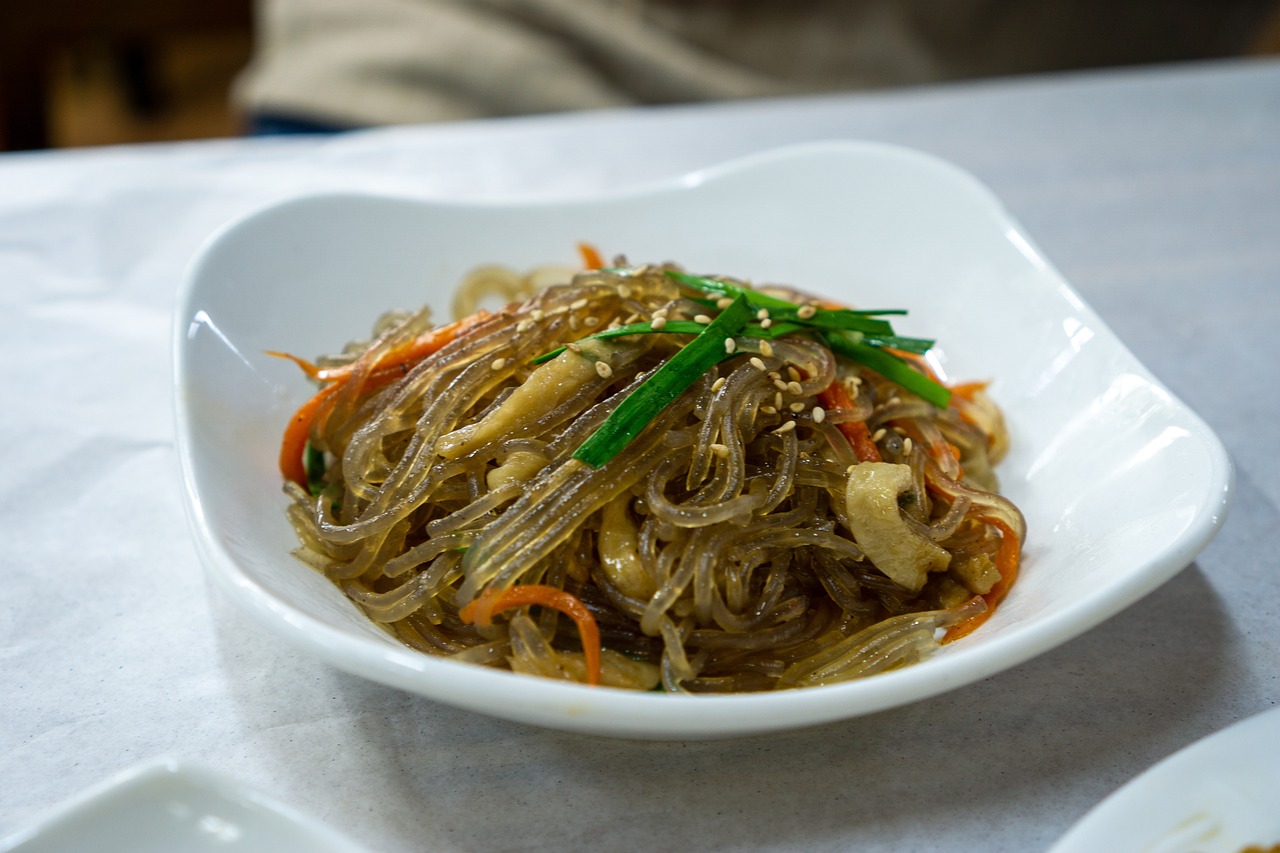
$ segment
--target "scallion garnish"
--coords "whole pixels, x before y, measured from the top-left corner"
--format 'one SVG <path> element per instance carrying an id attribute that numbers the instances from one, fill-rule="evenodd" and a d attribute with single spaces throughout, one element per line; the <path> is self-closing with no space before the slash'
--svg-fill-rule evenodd
<path id="1" fill-rule="evenodd" d="M 593 467 L 600 467 L 613 458 L 660 413 L 712 367 L 731 356 L 725 349 L 724 340 L 740 335 L 753 314 L 745 296 L 739 296 L 708 325 L 698 325 L 698 335 L 673 355 L 652 376 L 629 395 L 573 454 L 575 458 Z"/>
<path id="2" fill-rule="evenodd" d="M 934 340 L 897 336 L 884 316 L 907 314 L 903 309 L 857 310 L 802 305 L 731 282 L 667 269 L 664 274 L 696 293 L 734 300 L 708 325 L 682 320 L 667 321 L 656 328 L 650 323 L 635 323 L 596 333 L 588 337 L 603 339 L 639 334 L 674 334 L 694 337 L 621 403 L 573 455 L 594 468 L 610 461 L 664 409 L 714 365 L 733 356 L 724 349 L 727 338 L 743 337 L 773 340 L 790 334 L 810 334 L 835 353 L 858 362 L 940 408 L 947 408 L 951 392 L 893 351 L 923 354 L 934 345 Z M 538 365 L 561 354 L 567 347 L 561 347 L 533 359 Z M 700 296 L 691 298 L 711 308 L 717 303 Z M 612 270 L 623 276 L 631 270 Z M 756 315 L 764 309 L 768 320 Z"/>

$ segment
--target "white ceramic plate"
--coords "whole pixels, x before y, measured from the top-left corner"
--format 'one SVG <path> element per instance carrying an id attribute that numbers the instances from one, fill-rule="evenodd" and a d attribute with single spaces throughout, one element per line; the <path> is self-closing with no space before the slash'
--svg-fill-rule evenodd
<path id="1" fill-rule="evenodd" d="M 1043 258 L 994 197 L 968 174 L 926 155 L 880 145 L 833 143 L 791 148 L 743 160 L 651 188 L 598 198 L 510 205 L 447 204 L 412 198 L 345 195 L 302 198 L 265 209 L 225 229 L 208 243 L 184 283 L 175 340 L 178 445 L 195 539 L 209 570 L 242 606 L 298 647 L 348 671 L 479 712 L 567 730 L 650 738 L 718 737 L 791 728 L 860 715 L 932 696 L 1001 671 L 1072 638 L 1137 600 L 1183 568 L 1212 538 L 1226 512 L 1232 468 L 1219 441 L 1199 418 L 1153 379 Z M 1000 469 L 1005 491 L 1024 511 L 1030 528 L 1021 581 L 988 625 L 920 665 L 843 685 L 765 695 L 688 697 L 594 689 L 463 665 L 411 652 L 372 625 L 326 580 L 294 561 L 275 459 L 282 427 L 309 390 L 294 366 L 262 355 L 269 348 L 312 356 L 366 334 L 375 316 L 387 308 L 431 303 L 446 318 L 452 285 L 473 265 L 497 261 L 521 268 L 551 261 L 573 263 L 579 239 L 635 261 L 677 260 L 693 271 L 788 283 L 855 304 L 910 308 L 901 333 L 940 338 L 939 364 L 954 379 L 993 378 L 992 393 L 1006 409 L 1015 447 Z"/>
<path id="2" fill-rule="evenodd" d="M 1140 851 L 1147 853 L 1236 853 L 1252 844 L 1265 849 L 1280 843 L 1280 709 L 1273 709 L 1226 728 L 1185 748 L 1124 785 L 1081 819 L 1052 849 L 1050 853 L 1092 853 L 1099 850 Z"/>
<path id="3" fill-rule="evenodd" d="M 38 821 L 0 841 L 0 850 L 15 853 L 72 853 L 76 851 L 129 851 L 133 853 L 197 853 L 201 851 L 227 851 L 231 853 L 278 853 L 282 851 L 308 851 L 312 853 L 361 853 L 365 850 L 318 823 L 220 773 L 184 762 L 165 759 L 125 772 L 72 799 Z"/>

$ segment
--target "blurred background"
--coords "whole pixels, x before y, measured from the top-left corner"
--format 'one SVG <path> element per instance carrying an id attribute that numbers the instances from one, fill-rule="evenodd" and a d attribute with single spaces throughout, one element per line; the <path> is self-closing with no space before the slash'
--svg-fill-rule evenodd
<path id="1" fill-rule="evenodd" d="M 115 0 L 0 0 L 0 150 L 27 150 L 314 130 L 598 107 L 906 86 L 1002 75 L 1280 53 L 1280 0 L 1010 2 L 1006 0 L 415 0 L 117 0 Z"/>

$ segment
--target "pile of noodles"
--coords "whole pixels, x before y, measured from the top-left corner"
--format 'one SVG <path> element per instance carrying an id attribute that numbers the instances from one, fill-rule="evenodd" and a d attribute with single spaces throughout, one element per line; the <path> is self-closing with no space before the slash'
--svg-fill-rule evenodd
<path id="1" fill-rule="evenodd" d="M 484 290 L 523 300 L 448 328 L 447 343 L 419 360 L 382 366 L 433 331 L 426 313 L 386 315 L 369 341 L 319 363 L 344 374 L 309 416 L 313 478 L 310 490 L 290 481 L 288 514 L 301 542 L 296 555 L 337 584 L 367 615 L 415 650 L 562 680 L 587 680 L 582 634 L 555 607 L 513 607 L 484 624 L 459 611 L 482 595 L 528 583 L 562 590 L 591 611 L 603 646 L 601 683 L 611 686 L 686 692 L 755 691 L 833 683 L 910 664 L 979 623 L 1011 585 L 1025 526 L 1018 510 L 998 494 L 992 469 L 1008 443 L 1001 417 L 978 385 L 957 387 L 947 410 L 938 408 L 801 334 L 771 341 L 738 337 L 736 354 L 699 378 L 614 458 L 595 469 L 571 456 L 621 401 L 689 340 L 690 335 L 644 334 L 601 340 L 584 338 L 611 325 L 693 317 L 708 310 L 659 267 L 585 271 L 540 290 L 510 271 L 487 270 L 465 283 L 458 302 L 467 313 Z M 863 421 L 880 461 L 861 460 L 846 431 Z M 818 397 L 835 382 L 846 405 L 823 408 Z M 536 367 L 535 357 L 575 341 L 577 345 Z"/>

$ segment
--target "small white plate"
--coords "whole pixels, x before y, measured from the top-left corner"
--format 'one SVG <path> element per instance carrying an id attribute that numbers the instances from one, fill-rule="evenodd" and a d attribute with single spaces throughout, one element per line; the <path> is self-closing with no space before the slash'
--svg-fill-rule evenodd
<path id="1" fill-rule="evenodd" d="M 75 851 L 129 851 L 133 853 L 197 853 L 201 851 L 230 851 L 234 853 L 279 853 L 283 851 L 307 851 L 311 853 L 365 853 L 366 849 L 347 840 L 327 827 L 213 770 L 171 759 L 165 759 L 124 772 L 72 799 L 30 826 L 0 840 L 0 851 L 19 853 L 71 853 Z"/>
<path id="2" fill-rule="evenodd" d="M 301 649 L 356 674 L 478 712 L 561 729 L 621 736 L 678 739 L 721 737 L 799 727 L 874 712 L 948 691 L 1013 666 L 1080 634 L 1142 597 L 1189 563 L 1214 535 L 1225 515 L 1233 470 L 1218 439 L 1200 419 L 1153 378 L 1040 254 L 991 193 L 966 173 L 924 154 L 878 144 L 832 143 L 783 149 L 642 190 L 590 199 L 518 204 L 449 204 L 408 197 L 349 195 L 310 197 L 275 205 L 225 228 L 206 246 L 183 284 L 175 338 L 177 431 L 189 513 L 199 551 L 212 575 L 249 612 Z M 637 693 L 524 677 L 411 652 L 363 617 L 333 584 L 290 557 L 295 538 L 285 519 L 276 460 L 281 430 L 309 388 L 294 366 L 262 354 L 267 348 L 314 356 L 365 334 L 384 309 L 430 304 L 446 318 L 453 286 L 468 269 L 490 261 L 523 268 L 547 262 L 573 263 L 580 239 L 636 262 L 674 260 L 697 272 L 739 275 L 759 283 L 784 282 L 855 305 L 910 308 L 900 333 L 941 339 L 937 363 L 951 378 L 992 380 L 991 393 L 1006 410 L 1014 448 L 999 470 L 1005 493 L 1024 510 L 1029 529 L 1020 581 L 987 626 L 916 666 L 845 684 L 776 693 L 706 697 Z"/>
<path id="3" fill-rule="evenodd" d="M 1147 853 L 1235 853 L 1252 844 L 1267 850 L 1280 843 L 1280 707 L 1251 717 L 1186 747 L 1120 788 L 1088 813 L 1051 849 L 1050 853 L 1092 853 L 1099 850 L 1140 851 Z"/>

